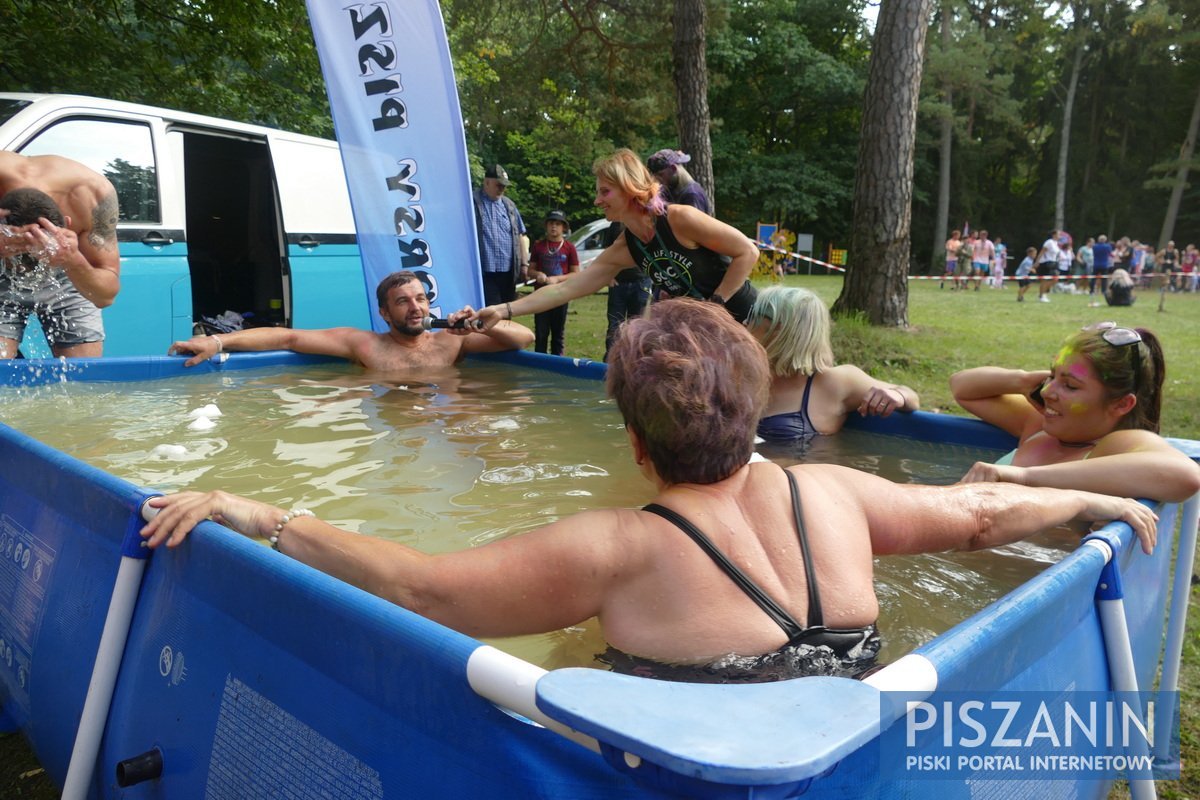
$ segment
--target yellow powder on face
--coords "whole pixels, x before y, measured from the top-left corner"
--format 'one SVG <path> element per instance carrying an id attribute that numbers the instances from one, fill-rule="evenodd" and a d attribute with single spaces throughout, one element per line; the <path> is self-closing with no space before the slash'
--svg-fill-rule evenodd
<path id="1" fill-rule="evenodd" d="M 1069 413 L 1076 415 L 1085 413 L 1088 409 L 1087 404 L 1076 401 L 1069 406 Z"/>

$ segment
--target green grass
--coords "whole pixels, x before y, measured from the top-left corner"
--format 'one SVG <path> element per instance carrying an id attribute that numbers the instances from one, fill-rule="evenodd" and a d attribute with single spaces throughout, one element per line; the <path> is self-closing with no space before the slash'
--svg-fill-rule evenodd
<path id="1" fill-rule="evenodd" d="M 1164 435 L 1200 439 L 1200 363 L 1191 345 L 1200 343 L 1200 294 L 1166 294 L 1163 313 L 1158 312 L 1158 292 L 1141 291 L 1133 308 L 1089 308 L 1090 295 L 1051 294 L 1052 303 L 1037 303 L 1032 286 L 1024 303 L 1016 303 L 1016 282 L 1008 281 L 1004 289 L 957 292 L 939 290 L 937 280 L 910 281 L 909 330 L 879 329 L 853 319 L 839 319 L 834 328 L 834 350 L 839 362 L 857 364 L 879 378 L 909 385 L 920 394 L 923 410 L 962 414 L 949 392 L 948 377 L 955 370 L 987 363 L 1027 369 L 1047 369 L 1062 340 L 1085 324 L 1110 319 L 1123 325 L 1153 329 L 1162 341 L 1167 365 L 1163 421 Z M 598 359 L 603 357 L 606 298 L 603 294 L 571 302 L 566 332 L 566 355 Z M 786 284 L 808 287 L 831 305 L 841 291 L 841 277 L 788 276 Z"/>
<path id="2" fill-rule="evenodd" d="M 1168 367 L 1163 419 L 1164 434 L 1200 440 L 1200 362 L 1190 350 L 1200 327 L 1200 294 L 1166 294 L 1162 313 L 1157 310 L 1159 296 L 1154 292 L 1142 292 L 1133 308 L 1089 308 L 1090 297 L 1054 294 L 1050 305 L 1033 302 L 1032 288 L 1025 303 L 1015 303 L 1015 282 L 1002 290 L 957 293 L 938 289 L 937 281 L 910 282 L 910 330 L 877 329 L 850 319 L 835 324 L 834 345 L 839 361 L 858 364 L 877 377 L 909 385 L 920 394 L 924 410 L 961 414 L 948 391 L 947 378 L 955 370 L 985 363 L 1032 369 L 1047 367 L 1061 340 L 1086 323 L 1111 319 L 1128 326 L 1149 327 L 1162 339 Z M 1187 767 L 1200 758 L 1200 616 L 1200 590 L 1193 589 L 1181 676 L 1183 780 L 1159 783 L 1160 796 L 1169 800 L 1200 797 L 1200 773 Z M 0 797 L 54 798 L 57 794 L 20 736 L 0 737 Z M 606 297 L 599 295 L 572 302 L 567 325 L 567 355 L 598 360 L 603 357 Z M 840 277 L 788 277 L 787 284 L 807 286 L 831 304 L 841 290 Z M 1113 796 L 1123 796 L 1119 786 Z"/>

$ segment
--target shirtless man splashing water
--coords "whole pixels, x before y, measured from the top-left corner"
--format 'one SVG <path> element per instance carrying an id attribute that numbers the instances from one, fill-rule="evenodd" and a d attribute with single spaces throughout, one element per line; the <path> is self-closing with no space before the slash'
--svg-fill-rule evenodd
<path id="1" fill-rule="evenodd" d="M 50 155 L 27 157 L 8 151 L 0 151 L 0 198 L 17 189 L 33 189 L 45 194 L 63 216 L 59 225 L 44 215 L 17 225 L 6 224 L 10 211 L 0 203 L 0 332 L 0 358 L 14 358 L 23 336 L 28 314 L 37 312 L 55 357 L 97 357 L 102 355 L 104 332 L 99 309 L 112 304 L 120 288 L 120 264 L 116 233 L 118 210 L 116 191 L 108 178 L 71 159 Z M 39 273 L 18 268 L 13 259 L 24 254 L 32 256 L 47 267 Z"/>

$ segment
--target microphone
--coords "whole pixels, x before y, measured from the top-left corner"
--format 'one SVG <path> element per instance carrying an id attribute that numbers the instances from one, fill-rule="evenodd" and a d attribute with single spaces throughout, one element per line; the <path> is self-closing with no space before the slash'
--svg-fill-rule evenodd
<path id="1" fill-rule="evenodd" d="M 464 329 L 468 327 L 468 320 L 460 320 L 456 323 L 451 323 L 448 319 L 436 318 L 427 315 L 422 321 L 422 327 L 424 330 L 439 329 Z M 482 324 L 478 319 L 469 323 L 469 326 L 476 329 L 482 329 Z"/>

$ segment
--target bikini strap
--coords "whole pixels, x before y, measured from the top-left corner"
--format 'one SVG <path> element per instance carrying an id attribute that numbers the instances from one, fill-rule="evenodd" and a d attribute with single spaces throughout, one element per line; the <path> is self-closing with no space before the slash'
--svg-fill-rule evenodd
<path id="1" fill-rule="evenodd" d="M 722 552 L 713 543 L 707 536 L 688 520 L 672 510 L 658 504 L 653 503 L 643 507 L 643 510 L 657 515 L 672 523 L 686 534 L 709 555 L 712 560 L 725 572 L 732 581 L 770 617 L 780 626 L 791 641 L 805 632 L 791 615 L 773 600 Z"/>
<path id="2" fill-rule="evenodd" d="M 802 398 L 802 402 L 800 411 L 807 432 L 811 434 L 817 433 L 815 427 L 812 423 L 808 410 L 810 394 L 815 375 L 808 376 Z"/>
<path id="3" fill-rule="evenodd" d="M 808 544 L 805 526 L 803 520 L 798 485 L 794 476 L 789 470 L 781 466 L 788 479 L 792 502 L 795 523 L 804 564 L 808 594 L 808 628 L 823 626 L 823 614 L 815 572 Z"/>

